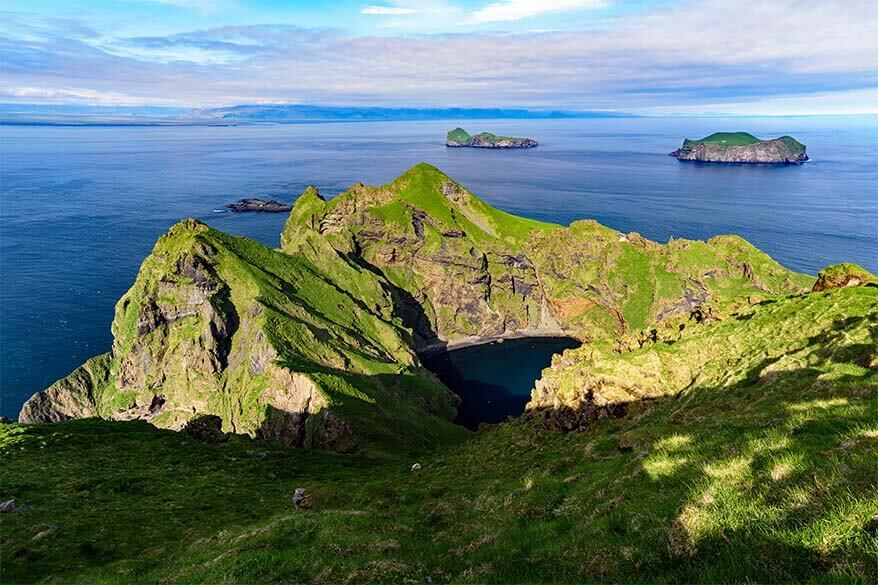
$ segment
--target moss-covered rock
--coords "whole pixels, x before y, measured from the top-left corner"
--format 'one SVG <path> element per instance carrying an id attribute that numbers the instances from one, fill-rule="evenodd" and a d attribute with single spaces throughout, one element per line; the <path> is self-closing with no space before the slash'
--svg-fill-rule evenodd
<path id="1" fill-rule="evenodd" d="M 878 277 L 856 264 L 850 263 L 844 263 L 830 266 L 829 266 L 820 271 L 818 278 L 812 289 L 814 292 L 818 292 L 835 288 L 840 288 L 852 286 L 858 286 L 873 283 L 878 283 Z"/>
<path id="2" fill-rule="evenodd" d="M 622 349 L 616 344 L 604 341 L 566 351 L 555 358 L 534 389 L 528 409 L 562 411 L 606 407 L 679 394 L 692 386 L 700 388 L 758 381 L 746 379 L 758 370 L 761 380 L 769 384 L 773 375 L 785 375 L 830 361 L 847 363 L 856 368 L 878 368 L 878 329 L 878 287 L 859 287 L 831 291 L 824 296 L 809 293 L 773 299 L 729 315 L 721 321 L 704 326 L 693 326 L 666 338 L 658 338 L 638 348 Z"/>

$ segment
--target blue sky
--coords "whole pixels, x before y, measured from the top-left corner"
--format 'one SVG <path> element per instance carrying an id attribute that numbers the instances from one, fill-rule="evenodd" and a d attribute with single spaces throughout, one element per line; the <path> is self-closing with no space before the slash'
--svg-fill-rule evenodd
<path id="1" fill-rule="evenodd" d="M 648 114 L 779 114 L 878 113 L 878 2 L 858 0 L 743 2 L 739 0 L 677 0 L 673 2 L 633 0 L 353 0 L 338 1 L 150 0 L 95 1 L 1 0 L 0 15 L 0 102 L 203 107 L 244 103 L 306 103 L 332 105 L 455 107 L 519 107 L 625 111 Z"/>

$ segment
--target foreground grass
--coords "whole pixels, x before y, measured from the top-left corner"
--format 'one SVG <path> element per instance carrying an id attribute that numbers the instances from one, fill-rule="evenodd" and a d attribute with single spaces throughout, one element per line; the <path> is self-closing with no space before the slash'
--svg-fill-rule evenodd
<path id="1" fill-rule="evenodd" d="M 434 582 L 637 581 L 875 581 L 878 577 L 878 402 L 874 372 L 850 363 L 762 375 L 755 371 L 744 384 L 694 389 L 679 397 L 637 406 L 626 418 L 599 421 L 582 433 L 563 434 L 547 429 L 540 417 L 499 425 L 465 443 L 422 458 L 420 472 L 409 471 L 413 460 L 373 460 L 363 457 L 293 451 L 240 438 L 223 445 L 204 445 L 139 422 L 77 421 L 48 426 L 2 426 L 2 496 L 33 505 L 32 510 L 2 517 L 2 582 L 110 582 L 422 582 L 428 577 Z M 312 493 L 313 508 L 295 510 L 290 497 L 298 485 Z M 58 525 L 58 533 L 34 541 L 41 524 Z"/>

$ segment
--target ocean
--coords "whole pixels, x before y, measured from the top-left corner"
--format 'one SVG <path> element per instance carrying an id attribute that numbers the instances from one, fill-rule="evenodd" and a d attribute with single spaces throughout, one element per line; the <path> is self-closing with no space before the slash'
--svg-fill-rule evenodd
<path id="1" fill-rule="evenodd" d="M 703 238 L 729 233 L 740 234 L 789 268 L 813 274 L 826 265 L 850 260 L 878 273 L 878 117 L 792 117 L 788 118 L 666 118 L 388 122 L 212 127 L 0 127 L 0 415 L 15 417 L 25 399 L 74 369 L 89 357 L 110 350 L 114 303 L 134 281 L 139 266 L 159 235 L 182 218 L 195 217 L 220 229 L 276 246 L 286 214 L 236 214 L 215 212 L 242 197 L 292 200 L 310 183 L 330 198 L 357 182 L 384 184 L 421 160 L 434 164 L 489 203 L 511 213 L 564 224 L 585 217 L 662 242 L 670 237 Z M 798 167 L 730 166 L 683 163 L 665 155 L 687 138 L 698 138 L 716 131 L 741 131 L 768 138 L 789 133 L 807 145 L 812 162 Z M 536 138 L 542 144 L 535 150 L 495 151 L 444 148 L 444 133 L 458 124 L 470 130 Z"/>

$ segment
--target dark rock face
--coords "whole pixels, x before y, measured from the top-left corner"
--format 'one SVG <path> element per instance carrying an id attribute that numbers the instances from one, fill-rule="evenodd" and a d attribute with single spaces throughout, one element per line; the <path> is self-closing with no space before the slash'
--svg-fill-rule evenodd
<path id="1" fill-rule="evenodd" d="M 555 408 L 532 408 L 526 411 L 526 418 L 539 420 L 537 427 L 542 430 L 554 430 L 562 433 L 579 432 L 586 430 L 595 420 L 606 418 L 620 418 L 626 415 L 628 411 L 628 405 L 624 403 L 596 405 L 593 394 L 590 390 L 585 395 L 580 403 L 574 407 L 566 406 Z M 620 450 L 631 450 L 624 445 L 620 444 Z"/>
<path id="2" fill-rule="evenodd" d="M 748 164 L 782 164 L 799 165 L 809 160 L 808 154 L 793 150 L 783 139 L 775 139 L 762 141 L 749 145 L 724 145 L 715 143 L 687 141 L 684 146 L 668 154 L 682 161 L 691 161 L 717 163 Z"/>
<path id="3" fill-rule="evenodd" d="M 277 213 L 288 212 L 292 209 L 292 205 L 274 200 L 264 200 L 253 198 L 247 198 L 227 206 L 232 212 L 258 212 Z"/>
<path id="4" fill-rule="evenodd" d="M 219 416 L 213 415 L 201 415 L 187 422 L 183 429 L 186 434 L 192 438 L 199 441 L 210 444 L 215 444 L 227 441 L 229 437 L 222 430 L 222 420 Z"/>

